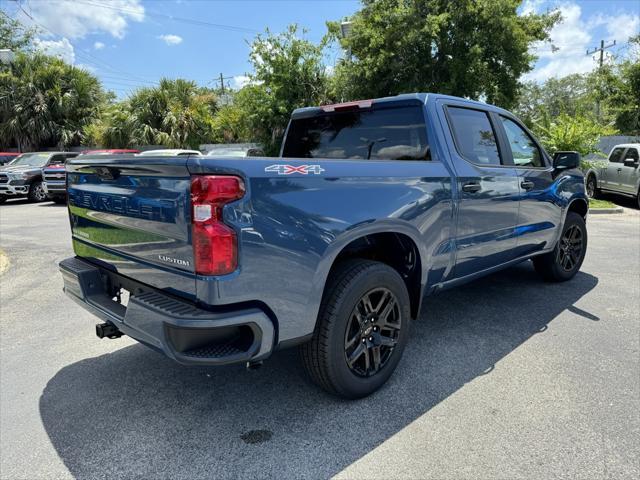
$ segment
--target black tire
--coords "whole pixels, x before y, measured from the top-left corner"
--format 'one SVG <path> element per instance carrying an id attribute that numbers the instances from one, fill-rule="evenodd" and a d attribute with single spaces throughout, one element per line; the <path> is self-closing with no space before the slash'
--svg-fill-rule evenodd
<path id="1" fill-rule="evenodd" d="M 41 181 L 34 181 L 31 185 L 29 189 L 28 196 L 28 200 L 34 202 L 41 202 L 47 200 L 47 196 L 45 192 Z"/>
<path id="2" fill-rule="evenodd" d="M 601 193 L 600 189 L 597 186 L 597 182 L 596 178 L 594 174 L 590 174 L 588 178 L 587 177 L 586 188 L 587 196 L 590 198 L 596 199 L 600 197 Z"/>
<path id="3" fill-rule="evenodd" d="M 567 215 L 561 236 L 553 251 L 549 253 L 532 258 L 535 269 L 546 281 L 557 282 L 567 281 L 574 277 L 579 270 L 584 260 L 586 254 L 588 237 L 585 222 L 582 216 L 575 212 L 569 211 Z"/>
<path id="4" fill-rule="evenodd" d="M 2 194 L 0 194 L 0 204 L 2 204 L 6 202 L 7 200 L 7 196 Z"/>
<path id="5" fill-rule="evenodd" d="M 319 313 L 316 328 L 312 340 L 300 347 L 303 365 L 313 381 L 328 392 L 341 397 L 352 399 L 364 397 L 379 389 L 390 377 L 400 360 L 409 335 L 410 301 L 405 283 L 397 271 L 383 263 L 360 259 L 346 261 L 337 267 L 328 280 Z M 366 306 L 373 307 L 365 314 Z M 347 356 L 352 358 L 350 365 Z"/>

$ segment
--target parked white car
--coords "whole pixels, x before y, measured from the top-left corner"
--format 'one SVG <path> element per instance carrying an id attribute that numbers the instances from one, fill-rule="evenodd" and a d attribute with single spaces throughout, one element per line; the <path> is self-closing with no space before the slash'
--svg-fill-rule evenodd
<path id="1" fill-rule="evenodd" d="M 199 156 L 203 154 L 198 150 L 176 149 L 158 149 L 156 150 L 149 150 L 141 152 L 136 156 L 179 156 L 194 155 Z"/>
<path id="2" fill-rule="evenodd" d="M 596 198 L 601 192 L 608 193 L 613 193 L 636 198 L 640 209 L 640 143 L 616 145 L 610 153 L 605 165 L 601 167 L 596 167 L 589 170 L 586 176 L 586 185 L 587 195 L 591 198 Z"/>
<path id="3" fill-rule="evenodd" d="M 206 156 L 224 157 L 256 157 L 265 156 L 264 152 L 260 145 L 252 143 L 245 144 L 220 144 L 216 145 L 207 151 Z"/>

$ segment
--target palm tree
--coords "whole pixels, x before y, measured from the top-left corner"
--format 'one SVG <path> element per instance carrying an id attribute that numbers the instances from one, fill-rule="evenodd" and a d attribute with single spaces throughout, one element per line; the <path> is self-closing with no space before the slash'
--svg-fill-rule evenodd
<path id="1" fill-rule="evenodd" d="M 57 58 L 39 54 L 19 54 L 13 64 L 0 73 L 0 143 L 4 145 L 16 145 L 22 151 L 28 151 L 42 147 L 79 145 L 84 139 L 84 128 L 97 118 L 106 98 L 99 81 L 94 76 L 87 72 L 69 65 Z"/>

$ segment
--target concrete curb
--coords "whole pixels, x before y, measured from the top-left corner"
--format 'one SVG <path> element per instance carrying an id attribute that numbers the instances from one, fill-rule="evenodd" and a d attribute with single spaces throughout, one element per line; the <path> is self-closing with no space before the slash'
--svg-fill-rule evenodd
<path id="1" fill-rule="evenodd" d="M 617 208 L 607 208 L 593 209 L 589 209 L 588 212 L 590 215 L 595 214 L 620 214 L 624 212 L 624 208 L 620 207 L 615 207 Z"/>

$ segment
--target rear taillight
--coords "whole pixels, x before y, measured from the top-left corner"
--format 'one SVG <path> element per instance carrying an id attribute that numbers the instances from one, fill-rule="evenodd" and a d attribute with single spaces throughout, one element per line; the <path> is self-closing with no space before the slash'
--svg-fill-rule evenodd
<path id="1" fill-rule="evenodd" d="M 192 233 L 195 272 L 202 275 L 221 275 L 233 272 L 237 267 L 237 239 L 234 230 L 223 223 L 222 214 L 223 205 L 243 197 L 245 191 L 243 182 L 239 177 L 230 176 L 196 175 L 191 178 Z"/>

